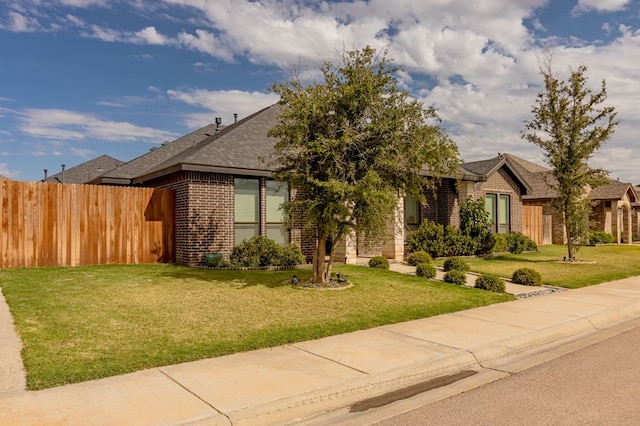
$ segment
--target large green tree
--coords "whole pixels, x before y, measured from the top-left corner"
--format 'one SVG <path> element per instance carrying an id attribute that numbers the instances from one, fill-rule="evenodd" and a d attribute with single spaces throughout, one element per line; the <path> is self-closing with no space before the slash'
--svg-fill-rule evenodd
<path id="1" fill-rule="evenodd" d="M 544 90 L 537 95 L 536 103 L 532 109 L 534 120 L 525 121 L 525 129 L 522 133 L 522 137 L 545 150 L 546 161 L 551 168 L 551 178 L 547 180 L 547 184 L 558 193 L 554 201 L 555 205 L 563 214 L 569 260 L 574 260 L 576 252 L 584 240 L 589 230 L 589 214 L 591 205 L 587 195 L 590 189 L 603 184 L 608 173 L 604 170 L 590 167 L 588 161 L 604 142 L 610 138 L 617 124 L 615 108 L 611 106 L 602 106 L 607 98 L 605 79 L 601 83 L 600 90 L 595 94 L 587 85 L 586 66 L 579 66 L 566 81 L 560 79 L 552 72 L 551 57 L 547 56 L 540 66 L 540 71 L 544 79 Z"/>
<path id="2" fill-rule="evenodd" d="M 327 242 L 336 242 L 349 233 L 354 232 L 373 242 L 385 233 L 387 223 L 392 220 L 400 194 L 409 194 L 424 202 L 423 189 L 430 183 L 419 174 L 422 168 L 427 166 L 434 177 L 457 172 L 457 146 L 438 125 L 428 124 L 427 120 L 436 118 L 435 110 L 424 105 L 399 88 L 395 75 L 398 69 L 392 65 L 386 53 L 368 47 L 345 52 L 339 65 L 326 62 L 320 69 L 323 81 L 305 85 L 295 75 L 286 83 L 273 85 L 272 91 L 279 94 L 284 108 L 269 135 L 278 138 L 273 159 L 275 167 L 274 176 L 296 190 L 296 194 L 285 206 L 285 215 L 290 225 L 296 220 L 303 220 L 306 228 L 315 234 L 317 244 L 313 257 L 314 282 L 326 282 L 330 279 L 335 244 L 329 244 L 331 250 L 326 252 Z"/>

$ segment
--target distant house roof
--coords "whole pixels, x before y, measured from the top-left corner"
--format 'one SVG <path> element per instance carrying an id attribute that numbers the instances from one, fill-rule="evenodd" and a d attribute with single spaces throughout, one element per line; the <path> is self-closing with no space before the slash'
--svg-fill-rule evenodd
<path id="1" fill-rule="evenodd" d="M 465 163 L 461 164 L 460 168 L 468 173 L 483 176 L 485 180 L 491 175 L 499 170 L 499 169 L 504 168 L 507 172 L 522 189 L 522 195 L 530 194 L 533 190 L 529 182 L 521 169 L 515 165 L 511 155 L 503 154 L 499 154 L 499 155 L 490 159 Z"/>
<path id="2" fill-rule="evenodd" d="M 71 183 L 80 184 L 85 183 L 89 183 L 99 176 L 123 164 L 124 162 L 107 155 L 101 155 L 99 157 L 89 160 L 78 165 L 47 177 L 46 182 Z"/>
<path id="3" fill-rule="evenodd" d="M 551 199 L 557 197 L 557 192 L 549 186 L 548 182 L 553 182 L 554 180 L 550 169 L 510 154 L 503 154 L 509 161 L 523 178 L 527 181 L 532 189 L 530 193 L 523 195 L 523 199 Z M 635 190 L 631 184 L 608 178 L 608 182 L 604 185 L 593 188 L 589 193 L 588 197 L 593 200 L 615 200 L 622 199 L 627 192 L 632 203 L 635 202 L 637 197 Z"/>

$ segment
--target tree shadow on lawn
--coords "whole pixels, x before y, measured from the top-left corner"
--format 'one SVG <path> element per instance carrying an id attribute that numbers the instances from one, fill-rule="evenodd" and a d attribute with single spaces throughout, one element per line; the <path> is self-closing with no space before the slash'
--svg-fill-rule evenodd
<path id="1" fill-rule="evenodd" d="M 488 257 L 481 259 L 489 262 L 498 261 L 502 262 L 521 263 L 553 263 L 563 260 L 560 258 L 552 258 L 534 259 L 517 256 L 511 255 L 499 255 L 495 256 Z"/>
<path id="2" fill-rule="evenodd" d="M 238 270 L 206 269 L 192 268 L 176 266 L 162 274 L 162 276 L 178 280 L 198 280 L 207 282 L 213 284 L 220 284 L 229 285 L 241 289 L 256 286 L 263 286 L 269 288 L 277 288 L 290 285 L 294 274 L 300 279 L 311 278 L 311 269 L 271 270 Z"/>

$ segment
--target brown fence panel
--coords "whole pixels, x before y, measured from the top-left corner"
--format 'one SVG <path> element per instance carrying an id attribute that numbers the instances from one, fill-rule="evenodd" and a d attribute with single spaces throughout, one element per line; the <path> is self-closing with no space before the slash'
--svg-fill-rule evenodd
<path id="1" fill-rule="evenodd" d="M 174 244 L 175 196 L 173 190 L 163 189 L 9 181 L 4 179 L 0 184 L 0 268 L 48 266 L 70 266 L 121 263 L 169 263 L 175 260 Z"/>
<path id="2" fill-rule="evenodd" d="M 523 208 L 523 234 L 539 245 L 543 244 L 543 211 L 541 206 L 525 206 Z"/>

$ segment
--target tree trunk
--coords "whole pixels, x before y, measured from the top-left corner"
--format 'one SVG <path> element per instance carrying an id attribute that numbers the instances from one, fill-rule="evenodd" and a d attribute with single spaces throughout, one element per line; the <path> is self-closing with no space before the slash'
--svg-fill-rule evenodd
<path id="1" fill-rule="evenodd" d="M 319 236 L 316 249 L 314 253 L 313 260 L 313 283 L 327 283 L 328 279 L 325 277 L 324 270 L 324 265 L 326 254 L 326 249 L 327 235 L 322 233 Z"/>
<path id="2" fill-rule="evenodd" d="M 567 241 L 568 256 L 567 260 L 572 261 L 574 260 L 574 254 L 573 239 L 572 241 L 573 235 L 573 229 L 570 220 L 567 219 L 568 215 L 568 211 L 569 210 L 565 209 L 565 229 Z"/>

